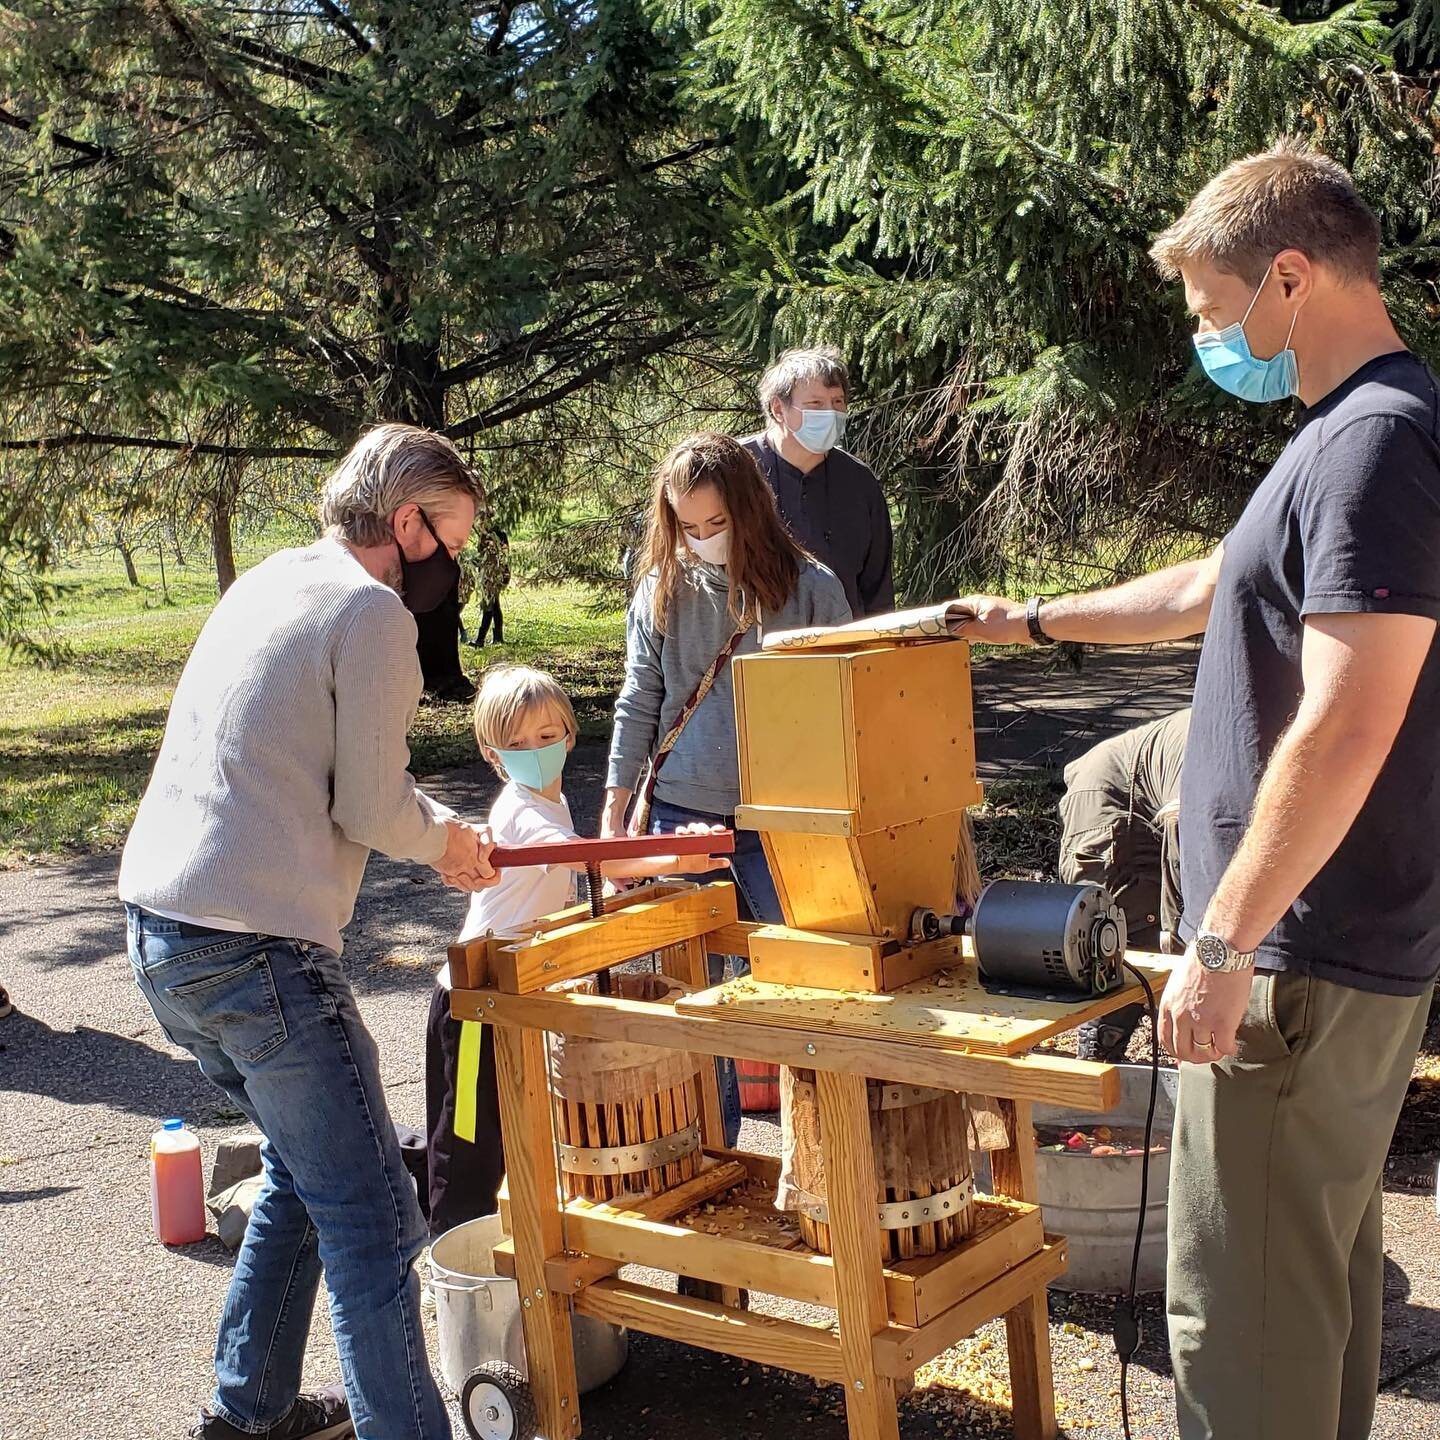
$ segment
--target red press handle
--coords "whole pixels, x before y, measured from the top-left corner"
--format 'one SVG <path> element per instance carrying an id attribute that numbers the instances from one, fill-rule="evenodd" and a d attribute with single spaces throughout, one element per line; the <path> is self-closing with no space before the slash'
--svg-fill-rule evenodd
<path id="1" fill-rule="evenodd" d="M 641 859 L 670 855 L 724 855 L 734 853 L 735 839 L 733 830 L 689 835 L 669 834 L 539 843 L 530 845 L 496 847 L 490 857 L 490 863 L 497 868 L 574 863 L 597 864 L 609 860 Z"/>

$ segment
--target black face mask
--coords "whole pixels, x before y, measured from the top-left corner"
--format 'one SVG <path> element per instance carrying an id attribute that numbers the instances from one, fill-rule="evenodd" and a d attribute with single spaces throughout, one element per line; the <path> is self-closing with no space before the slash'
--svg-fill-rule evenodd
<path id="1" fill-rule="evenodd" d="M 460 567 L 436 532 L 422 508 L 419 512 L 426 527 L 437 542 L 435 551 L 429 557 L 416 561 L 409 560 L 396 539 L 402 575 L 401 596 L 404 604 L 413 614 L 424 614 L 435 610 L 446 598 L 456 585 L 460 574 Z"/>

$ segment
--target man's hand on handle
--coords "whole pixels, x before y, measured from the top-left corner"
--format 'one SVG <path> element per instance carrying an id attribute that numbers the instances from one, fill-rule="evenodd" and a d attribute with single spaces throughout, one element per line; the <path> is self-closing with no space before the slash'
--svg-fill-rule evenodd
<path id="1" fill-rule="evenodd" d="M 445 853 L 433 865 L 446 885 L 466 891 L 482 890 L 498 882 L 499 874 L 490 863 L 490 856 L 495 847 L 493 837 L 488 827 L 477 827 L 458 820 L 446 820 L 447 842 Z"/>

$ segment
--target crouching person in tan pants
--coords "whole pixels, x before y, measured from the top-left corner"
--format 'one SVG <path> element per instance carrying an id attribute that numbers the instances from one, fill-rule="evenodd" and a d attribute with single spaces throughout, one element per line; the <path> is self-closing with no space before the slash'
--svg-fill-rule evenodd
<path id="1" fill-rule="evenodd" d="M 1181 1440 L 1361 1440 L 1369 1434 L 1377 1390 L 1382 1292 L 1381 1181 L 1385 1155 L 1415 1060 L 1440 956 L 1440 874 L 1432 839 L 1440 825 L 1440 749 L 1433 736 L 1440 690 L 1440 389 L 1392 326 L 1378 287 L 1379 227 L 1343 169 L 1289 142 L 1232 165 L 1205 188 L 1151 250 L 1165 275 L 1183 279 L 1200 365 L 1221 388 L 1248 402 L 1301 400 L 1293 437 L 1214 553 L 1102 592 L 1018 603 L 986 595 L 963 599 L 976 618 L 957 627 L 968 639 L 1140 643 L 1205 634 L 1184 761 L 1180 814 L 1184 955 L 1161 1000 L 1160 1039 L 1183 1064 L 1171 1176 L 1168 1308 Z"/>

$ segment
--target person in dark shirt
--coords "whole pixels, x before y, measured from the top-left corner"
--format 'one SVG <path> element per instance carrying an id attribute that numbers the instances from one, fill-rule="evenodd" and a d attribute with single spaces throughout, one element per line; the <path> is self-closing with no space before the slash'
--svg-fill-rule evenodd
<path id="1" fill-rule="evenodd" d="M 1102 592 L 1021 603 L 980 595 L 961 601 L 977 618 L 957 627 L 973 640 L 1144 643 L 1204 633 L 1182 781 L 1180 827 L 1186 949 L 1161 997 L 1161 1040 L 1182 1063 L 1170 1189 L 1168 1311 L 1181 1440 L 1359 1440 L 1369 1434 L 1378 1384 L 1382 1296 L 1381 1185 L 1384 1159 L 1415 1061 L 1440 960 L 1440 754 L 1434 718 L 1440 705 L 1440 393 L 1430 370 L 1404 347 L 1379 293 L 1379 224 L 1338 164 L 1288 141 L 1234 164 L 1209 183 L 1151 250 L 1163 274 L 1183 279 L 1199 364 L 1222 389 L 1250 402 L 1302 400 L 1293 436 L 1215 553 Z"/>
<path id="2" fill-rule="evenodd" d="M 758 397 L 768 428 L 744 439 L 774 491 L 780 512 L 796 541 L 839 577 L 855 618 L 894 610 L 892 525 L 883 492 L 874 473 L 859 459 L 838 447 L 846 429 L 850 388 L 847 368 L 837 349 L 823 347 L 785 351 L 761 378 Z"/>
<path id="3" fill-rule="evenodd" d="M 1130 950 L 1176 954 L 1184 949 L 1178 938 L 1182 898 L 1178 836 L 1179 793 L 1190 712 L 1188 708 L 1101 741 L 1065 768 L 1066 792 L 1059 803 L 1062 823 L 1058 876 L 1064 884 L 1093 883 L 1106 887 L 1125 915 Z M 1078 1054 L 1084 1059 L 1123 1063 L 1130 1039 L 1144 1014 L 1144 1005 L 1127 1006 L 1078 1028 Z"/>
<path id="4" fill-rule="evenodd" d="M 468 703 L 475 697 L 475 687 L 465 674 L 461 664 L 459 646 L 462 635 L 460 581 L 458 575 L 455 583 L 440 603 L 433 610 L 416 615 L 417 642 L 416 647 L 422 673 L 425 696 L 443 702 Z"/>

